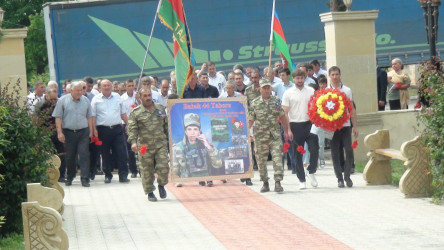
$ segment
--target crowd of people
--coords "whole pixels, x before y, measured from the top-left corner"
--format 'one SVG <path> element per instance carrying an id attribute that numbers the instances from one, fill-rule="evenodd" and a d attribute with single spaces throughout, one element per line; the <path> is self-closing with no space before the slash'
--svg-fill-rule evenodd
<path id="1" fill-rule="evenodd" d="M 143 75 L 139 78 L 127 80 L 123 82 L 87 77 L 79 81 L 66 80 L 59 92 L 57 82 L 51 81 L 46 85 L 42 82 L 35 82 L 33 92 L 28 95 L 29 112 L 42 120 L 41 124 L 51 129 L 53 133 L 51 138 L 55 149 L 62 162 L 59 181 L 70 187 L 80 168 L 81 186 L 88 187 L 97 174 L 104 174 L 106 185 L 112 182 L 114 169 L 118 169 L 119 183 L 128 183 L 131 179 L 141 175 L 144 190 L 150 201 L 156 201 L 154 181 L 156 172 L 160 198 L 166 198 L 167 194 L 164 187 L 168 182 L 168 174 L 171 168 L 168 158 L 168 120 L 167 99 L 179 99 L 174 70 L 168 79 L 160 80 L 156 77 Z M 238 63 L 227 75 L 217 71 L 214 62 L 205 63 L 194 74 L 184 89 L 183 98 L 228 98 L 246 96 L 248 107 L 248 121 L 253 159 L 252 167 L 260 172 L 260 179 L 263 183 L 261 192 L 270 191 L 266 164 L 271 154 L 274 170 L 275 192 L 283 192 L 282 182 L 285 162 L 300 181 L 300 189 L 306 189 L 306 175 L 314 188 L 318 185 L 315 175 L 317 168 L 325 166 L 324 151 L 324 131 L 311 124 L 307 113 L 308 103 L 316 90 L 320 88 L 338 89 L 346 94 L 349 99 L 353 100 L 352 92 L 341 80 L 341 70 L 335 66 L 325 71 L 316 59 L 307 64 L 298 64 L 297 69 L 292 72 L 278 61 L 271 67 L 264 68 L 262 72 L 258 67 L 244 67 Z M 345 123 L 343 128 L 333 134 L 330 145 L 335 173 L 338 180 L 338 187 L 353 186 L 350 176 L 353 164 L 353 151 L 351 147 L 352 134 L 357 137 L 356 114 L 354 108 L 350 120 Z M 184 119 L 187 139 L 191 141 L 201 135 L 193 134 L 196 127 L 200 127 L 200 119 L 191 116 Z M 208 152 L 214 150 L 207 138 L 203 144 Z M 198 183 L 203 186 L 213 186 L 213 181 Z M 287 143 L 288 154 L 282 154 L 282 147 Z M 241 179 L 248 185 L 252 185 L 251 179 Z M 391 75 L 389 79 L 398 80 L 398 75 Z M 306 154 L 301 153 L 300 147 L 305 147 Z M 142 149 L 148 153 L 141 154 Z M 176 150 L 181 148 L 175 145 Z"/>

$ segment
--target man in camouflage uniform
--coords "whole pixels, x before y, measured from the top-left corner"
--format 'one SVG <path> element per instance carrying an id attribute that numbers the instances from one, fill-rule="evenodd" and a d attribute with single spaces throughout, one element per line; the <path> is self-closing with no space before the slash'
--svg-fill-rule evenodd
<path id="1" fill-rule="evenodd" d="M 211 175 L 211 167 L 216 168 L 220 168 L 222 165 L 222 160 L 217 149 L 212 145 L 209 142 L 205 135 L 201 133 L 200 126 L 201 128 L 200 117 L 194 113 L 189 113 L 184 116 L 185 135 L 183 140 L 173 145 L 173 170 L 176 175 L 183 178 L 190 177 L 208 176 Z"/>
<path id="2" fill-rule="evenodd" d="M 158 174 L 157 183 L 158 181 L 159 195 L 163 200 L 167 195 L 164 187 L 168 182 L 168 174 L 169 170 L 168 161 L 168 150 L 167 146 L 168 138 L 168 126 L 165 108 L 160 104 L 152 102 L 152 91 L 148 88 L 141 88 L 138 93 L 141 100 L 142 104 L 133 109 L 130 115 L 128 126 L 128 143 L 130 143 L 132 151 L 138 152 L 139 168 L 141 172 L 143 188 L 148 197 L 148 201 L 158 201 L 153 192 L 156 189 L 154 185 L 154 172 Z M 142 155 L 139 149 L 143 146 L 147 147 L 146 153 Z M 156 162 L 154 165 L 154 159 Z"/>
<path id="3" fill-rule="evenodd" d="M 282 154 L 282 145 L 280 124 L 278 122 L 279 117 L 283 126 L 285 139 L 289 140 L 288 125 L 287 119 L 279 98 L 271 95 L 271 82 L 266 78 L 260 80 L 260 88 L 261 96 L 253 100 L 250 106 L 249 113 L 249 126 L 254 126 L 255 150 L 261 179 L 263 182 L 263 187 L 261 188 L 261 192 L 268 192 L 269 190 L 268 175 L 266 165 L 268 154 L 271 151 L 273 162 L 275 186 L 275 192 L 282 193 L 283 189 L 280 182 L 283 178 L 283 165 L 281 160 Z"/>

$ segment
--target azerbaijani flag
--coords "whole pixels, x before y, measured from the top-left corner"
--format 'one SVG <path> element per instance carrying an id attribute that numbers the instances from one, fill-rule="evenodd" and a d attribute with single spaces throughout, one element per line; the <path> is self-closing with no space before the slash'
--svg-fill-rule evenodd
<path id="1" fill-rule="evenodd" d="M 192 48 L 191 39 L 183 7 L 182 0 L 160 0 L 161 4 L 159 9 L 158 16 L 164 25 L 173 31 L 174 49 L 174 59 L 177 90 L 179 97 L 183 98 L 183 92 L 186 85 L 193 75 L 194 66 L 191 64 L 192 52 L 191 53 Z"/>
<path id="2" fill-rule="evenodd" d="M 291 71 L 296 68 L 295 64 L 292 62 L 289 51 L 288 47 L 283 31 L 279 18 L 276 11 L 274 11 L 273 33 L 273 46 L 278 49 L 281 53 L 281 57 L 283 61 L 283 66 L 284 68 L 288 67 Z"/>

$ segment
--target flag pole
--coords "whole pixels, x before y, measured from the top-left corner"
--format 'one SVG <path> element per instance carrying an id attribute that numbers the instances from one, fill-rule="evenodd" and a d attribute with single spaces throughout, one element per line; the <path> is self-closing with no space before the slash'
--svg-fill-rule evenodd
<path id="1" fill-rule="evenodd" d="M 159 0 L 159 1 L 155 15 L 151 31 L 147 45 L 146 51 L 141 69 L 141 71 L 139 75 L 137 88 L 136 91 L 136 95 L 141 85 L 140 83 L 144 69 L 146 61 L 148 55 L 149 49 L 153 34 L 155 25 L 157 20 L 157 18 L 162 1 L 163 0 Z"/>
<path id="2" fill-rule="evenodd" d="M 275 4 L 275 0 L 273 0 L 272 16 L 271 21 L 270 41 L 269 50 L 269 54 L 268 71 L 270 75 L 272 70 L 271 67 L 272 52 L 273 34 L 274 22 Z"/>

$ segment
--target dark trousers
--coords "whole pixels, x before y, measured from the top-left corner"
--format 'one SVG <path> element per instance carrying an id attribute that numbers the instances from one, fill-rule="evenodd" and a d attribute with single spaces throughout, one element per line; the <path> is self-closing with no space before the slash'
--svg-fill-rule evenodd
<path id="1" fill-rule="evenodd" d="M 401 104 L 399 99 L 397 100 L 389 100 L 389 104 L 390 110 L 400 110 L 401 108 Z"/>
<path id="2" fill-rule="evenodd" d="M 112 161 L 110 152 L 111 148 L 113 153 L 116 157 L 116 163 L 118 168 L 119 178 L 127 178 L 128 172 L 127 158 L 128 158 L 123 126 L 117 125 L 112 127 L 106 126 L 97 126 L 98 134 L 99 138 L 102 142 L 101 150 L 102 158 L 102 167 L 105 174 L 105 177 L 112 178 Z"/>
<path id="3" fill-rule="evenodd" d="M 131 145 L 132 144 L 128 143 L 128 136 L 125 132 L 124 134 L 125 136 L 125 140 L 127 147 L 128 159 L 128 163 L 129 169 L 131 173 L 136 174 L 138 173 L 138 170 L 136 162 L 136 157 L 135 153 L 131 150 Z"/>
<path id="4" fill-rule="evenodd" d="M 378 104 L 378 111 L 385 111 L 385 106 L 379 106 L 379 102 Z"/>
<path id="5" fill-rule="evenodd" d="M 349 180 L 350 176 L 351 169 L 353 162 L 353 156 L 352 158 L 353 150 L 351 147 L 351 128 L 350 126 L 344 127 L 340 130 L 335 131 L 333 137 L 331 141 L 331 152 L 332 158 L 335 174 L 338 180 L 338 181 Z M 342 169 L 340 160 L 341 148 L 341 143 L 342 143 L 345 154 L 344 175 L 342 175 Z"/>
<path id="6" fill-rule="evenodd" d="M 101 170 L 100 167 L 100 146 L 96 145 L 94 144 L 96 143 L 91 143 L 89 144 L 90 158 L 90 172 L 91 176 L 95 176 L 97 173 L 97 172 Z"/>
<path id="7" fill-rule="evenodd" d="M 251 142 L 252 155 L 253 165 L 253 169 L 258 169 L 257 163 L 255 155 L 254 144 L 254 142 Z"/>
<path id="8" fill-rule="evenodd" d="M 58 140 L 57 135 L 56 133 L 55 135 L 51 136 L 51 140 L 55 149 L 56 149 L 56 152 L 59 157 L 61 161 L 61 164 L 59 168 L 60 177 L 65 179 L 66 171 L 65 152 L 64 148 L 64 144 Z"/>
<path id="9" fill-rule="evenodd" d="M 293 134 L 293 138 L 294 156 L 295 162 L 296 174 L 300 182 L 305 182 L 305 172 L 303 166 L 303 158 L 302 154 L 297 151 L 297 147 L 300 146 L 304 147 L 304 143 L 307 143 L 310 154 L 310 161 L 309 165 L 307 169 L 311 175 L 312 174 L 315 173 L 317 169 L 319 153 L 319 144 L 317 135 L 310 132 L 312 126 L 311 122 L 307 121 L 307 122 L 296 123 L 294 122 L 290 123 L 290 127 Z"/>
<path id="10" fill-rule="evenodd" d="M 90 140 L 89 135 L 89 128 L 85 128 L 83 129 L 74 131 L 66 129 L 63 129 L 63 133 L 65 136 L 65 141 L 64 146 L 66 154 L 65 160 L 66 158 L 67 179 L 70 180 L 74 179 L 76 175 L 76 165 L 78 164 L 80 168 L 81 172 L 81 181 L 89 181 L 90 165 L 89 163 L 90 159 L 89 148 L 89 144 L 88 146 Z"/>

